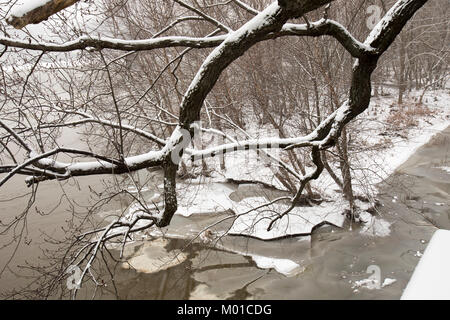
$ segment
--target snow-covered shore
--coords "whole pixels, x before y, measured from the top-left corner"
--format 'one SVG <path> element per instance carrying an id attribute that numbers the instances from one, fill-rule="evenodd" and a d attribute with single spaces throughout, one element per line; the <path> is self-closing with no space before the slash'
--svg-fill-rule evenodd
<path id="1" fill-rule="evenodd" d="M 358 139 L 366 142 L 368 147 L 379 146 L 379 148 L 374 148 L 374 152 L 370 152 L 357 157 L 355 167 L 359 164 L 362 168 L 366 168 L 364 175 L 369 178 L 368 183 L 377 184 L 393 173 L 413 154 L 423 145 L 427 143 L 435 134 L 447 128 L 450 124 L 450 93 L 447 89 L 427 92 L 424 96 L 422 105 L 417 104 L 421 91 L 412 91 L 405 99 L 404 105 L 400 107 L 395 105 L 396 97 L 394 91 L 388 92 L 389 96 L 385 97 L 372 98 L 371 104 L 365 115 L 357 120 L 362 127 Z M 361 175 L 355 178 L 360 179 Z"/>

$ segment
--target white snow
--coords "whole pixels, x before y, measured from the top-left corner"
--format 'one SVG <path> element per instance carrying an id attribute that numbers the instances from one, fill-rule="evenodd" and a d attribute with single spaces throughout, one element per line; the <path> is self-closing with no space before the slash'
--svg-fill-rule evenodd
<path id="1" fill-rule="evenodd" d="M 443 170 L 450 174 L 450 167 L 439 167 L 439 169 Z"/>
<path id="2" fill-rule="evenodd" d="M 424 97 L 424 103 L 420 106 L 416 105 L 418 98 L 422 93 L 421 91 L 411 91 L 405 99 L 403 106 L 396 106 L 396 89 L 384 88 L 383 91 L 386 96 L 372 97 L 368 110 L 355 120 L 355 124 L 350 124 L 349 132 L 355 130 L 352 136 L 355 144 L 359 144 L 365 147 L 368 151 L 356 153 L 351 159 L 352 167 L 356 169 L 352 171 L 354 188 L 357 194 L 377 194 L 376 185 L 401 168 L 405 161 L 423 145 L 427 143 L 435 134 L 443 130 L 450 125 L 450 108 L 448 108 L 449 94 L 446 90 L 439 90 L 427 92 Z M 415 114 L 411 112 L 416 124 L 411 126 L 405 125 L 399 126 L 395 123 L 390 122 L 393 116 L 407 110 L 414 110 L 418 108 L 419 112 L 428 110 L 426 114 Z M 339 189 L 325 171 L 315 184 L 321 186 L 325 193 L 329 190 Z M 446 166 L 441 168 L 445 170 Z"/>
<path id="3" fill-rule="evenodd" d="M 355 38 L 343 25 L 335 21 L 322 18 L 315 22 L 310 22 L 310 28 L 317 28 L 326 23 L 333 25 L 339 29 L 353 42 L 353 44 L 361 50 L 364 50 L 368 52 L 372 52 L 376 50 L 366 43 L 362 43 Z M 287 23 L 283 26 L 282 31 L 300 32 L 308 30 L 308 26 L 305 24 L 297 24 Z"/>
<path id="4" fill-rule="evenodd" d="M 280 237 L 287 235 L 292 235 L 311 232 L 314 226 L 324 221 L 327 221 L 341 227 L 344 222 L 345 218 L 340 209 L 339 203 L 328 204 L 322 204 L 318 206 L 308 207 L 296 207 L 289 213 L 275 223 L 273 228 L 268 232 L 267 229 L 272 220 L 289 208 L 288 204 L 276 203 L 266 207 L 246 213 L 251 209 L 260 206 L 269 202 L 268 200 L 262 197 L 248 198 L 235 205 L 233 209 L 239 215 L 228 232 L 232 234 L 242 234 L 264 239 L 268 239 Z"/>
<path id="5" fill-rule="evenodd" d="M 433 135 L 440 131 L 444 130 L 449 124 L 449 122 L 442 122 L 422 129 L 417 134 L 406 141 L 399 141 L 395 143 L 395 147 L 390 150 L 386 155 L 385 162 L 390 164 L 389 168 L 393 171 L 402 165 L 410 156 L 416 152 L 418 148 L 427 143 Z"/>
<path id="6" fill-rule="evenodd" d="M 239 180 L 258 181 L 267 183 L 279 189 L 284 190 L 285 188 L 277 178 L 276 178 L 274 173 L 278 170 L 278 166 L 273 162 L 269 164 L 265 164 L 257 158 L 254 151 L 244 151 L 242 152 L 234 153 L 226 156 L 226 170 L 222 173 L 226 179 L 230 179 Z"/>
<path id="7" fill-rule="evenodd" d="M 252 259 L 257 265 L 260 269 L 274 269 L 278 272 L 287 276 L 291 276 L 300 272 L 304 271 L 304 268 L 300 266 L 300 265 L 289 259 L 282 259 L 262 256 L 254 255 L 249 255 Z"/>
<path id="8" fill-rule="evenodd" d="M 450 300 L 450 230 L 437 230 L 431 239 L 410 280 L 401 297 L 402 300 Z"/>
<path id="9" fill-rule="evenodd" d="M 21 1 L 17 1 L 13 7 L 12 8 L 7 18 L 7 20 L 11 18 L 12 17 L 21 17 L 32 11 L 37 8 L 44 6 L 47 3 L 51 1 L 52 0 L 23 0 Z"/>
<path id="10" fill-rule="evenodd" d="M 423 256 L 423 253 L 419 251 L 416 251 L 414 255 L 415 257 L 419 257 L 419 258 Z"/>
<path id="11" fill-rule="evenodd" d="M 244 256 L 250 257 L 256 264 L 258 268 L 263 269 L 275 269 L 279 273 L 284 275 L 288 277 L 296 275 L 305 271 L 305 267 L 300 265 L 292 260 L 291 259 L 271 257 L 264 256 L 241 251 L 232 249 L 221 245 L 218 246 L 225 250 Z"/>
<path id="12" fill-rule="evenodd" d="M 396 281 L 397 283 L 397 280 L 392 278 L 385 278 L 384 283 L 383 281 L 382 287 L 384 287 L 394 284 Z"/>
<path id="13" fill-rule="evenodd" d="M 147 187 L 137 188 L 135 187 L 137 186 L 129 186 L 128 188 L 127 186 L 127 191 L 131 193 L 137 193 L 150 191 L 151 189 Z"/>
<path id="14" fill-rule="evenodd" d="M 181 184 L 178 188 L 178 211 L 175 213 L 187 217 L 195 213 L 215 213 L 227 210 L 233 208 L 234 202 L 228 197 L 233 191 L 233 189 L 225 184 L 213 183 L 193 183 L 189 184 Z"/>
<path id="15" fill-rule="evenodd" d="M 367 212 L 363 212 L 359 215 L 361 219 L 366 222 L 361 229 L 360 233 L 370 236 L 385 237 L 389 235 L 391 231 L 390 229 L 391 223 L 379 217 L 373 216 Z"/>
<path id="16" fill-rule="evenodd" d="M 371 278 L 370 277 L 365 279 L 355 281 L 353 285 L 352 284 L 352 289 L 365 288 L 370 290 L 379 289 L 379 284 L 377 279 Z"/>
<path id="17" fill-rule="evenodd" d="M 379 280 L 374 277 L 370 277 L 365 279 L 355 281 L 352 286 L 352 289 L 355 289 L 354 292 L 358 292 L 358 288 L 364 288 L 370 290 L 378 289 L 378 290 L 387 286 L 389 286 L 397 282 L 397 280 L 392 278 L 385 278 L 383 282 L 380 287 L 380 285 Z"/>

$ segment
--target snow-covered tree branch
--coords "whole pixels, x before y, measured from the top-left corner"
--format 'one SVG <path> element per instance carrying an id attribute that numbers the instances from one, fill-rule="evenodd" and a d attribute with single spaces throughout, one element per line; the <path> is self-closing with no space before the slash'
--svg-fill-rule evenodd
<path id="1" fill-rule="evenodd" d="M 78 241 L 89 235 L 97 237 L 86 242 L 74 259 L 80 267 L 84 262 L 83 277 L 87 275 L 93 260 L 108 240 L 120 237 L 125 244 L 130 234 L 156 226 L 160 228 L 168 226 L 179 207 L 177 183 L 189 164 L 202 162 L 205 176 L 210 158 L 220 157 L 224 168 L 232 154 L 253 151 L 272 159 L 280 170 L 275 176 L 290 193 L 288 206 L 272 218 L 266 230 L 271 229 L 303 200 L 305 191 L 311 200 L 315 199 L 311 185 L 326 169 L 346 194 L 350 193 L 346 126 L 369 108 L 373 90 L 372 77 L 380 61 L 410 20 L 429 1 L 425 0 L 397 0 L 370 32 L 356 32 L 352 23 L 338 22 L 343 18 L 333 6 L 342 2 L 330 0 L 277 0 L 270 3 L 251 3 L 236 1 L 201 6 L 197 1 L 139 2 L 120 6 L 107 2 L 98 5 L 72 0 L 37 0 L 13 5 L 3 20 L 18 29 L 47 20 L 52 31 L 35 34 L 26 30 L 18 36 L 5 26 L 0 31 L 0 94 L 4 103 L 0 107 L 0 190 L 6 188 L 15 175 L 24 175 L 28 187 L 50 180 L 67 180 L 77 177 L 103 175 L 128 175 L 143 169 L 160 168 L 163 174 L 162 206 L 148 206 L 130 220 L 117 219 L 107 226 L 84 234 Z M 280 131 L 279 137 L 242 135 L 245 117 L 255 109 L 262 110 L 262 122 Z M 60 146 L 58 140 L 61 132 L 69 129 L 83 136 L 84 147 Z M 267 54 L 272 60 L 270 65 L 260 61 L 259 68 L 254 67 L 261 57 L 252 57 L 259 48 L 270 43 L 276 43 Z M 195 140 L 198 132 L 208 133 L 221 138 L 220 143 L 209 147 Z M 342 182 L 326 157 L 336 148 L 342 173 Z M 305 44 L 302 53 L 288 48 L 274 50 L 283 41 Z M 74 24 L 64 29 L 55 14 L 73 15 Z M 274 69 L 283 74 L 275 81 L 258 78 L 260 72 L 275 74 Z M 95 10 L 108 12 L 109 25 L 95 19 L 103 16 Z M 225 133 L 225 127 L 239 128 L 240 137 Z M 307 74 L 307 79 L 289 87 L 300 73 Z M 333 72 L 346 72 L 341 81 L 332 81 Z M 340 59 L 335 71 L 325 65 L 335 58 Z M 334 52 L 322 59 L 316 58 L 322 49 Z M 34 78 L 40 69 L 48 71 L 48 76 Z M 86 16 L 89 21 L 80 29 L 78 21 Z M 280 158 L 269 153 L 276 149 L 284 153 Z M 237 100 L 233 97 L 232 91 L 239 92 Z M 345 69 L 344 64 L 352 64 L 351 70 Z M 276 109 L 280 117 L 272 115 Z M 303 102 L 302 110 L 296 109 Z"/>

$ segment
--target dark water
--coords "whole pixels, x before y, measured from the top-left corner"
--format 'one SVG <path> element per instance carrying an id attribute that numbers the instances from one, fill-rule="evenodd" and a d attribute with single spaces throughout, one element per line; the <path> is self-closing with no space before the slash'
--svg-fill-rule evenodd
<path id="1" fill-rule="evenodd" d="M 96 293 L 95 298 L 143 299 L 399 299 L 433 232 L 438 228 L 450 229 L 450 174 L 438 167 L 450 167 L 450 127 L 420 149 L 390 177 L 379 186 L 379 199 L 382 204 L 377 213 L 381 218 L 390 223 L 391 234 L 386 237 L 372 237 L 355 228 L 351 231 L 321 229 L 310 239 L 290 239 L 268 242 L 236 237 L 224 237 L 213 245 L 201 241 L 189 242 L 199 231 L 224 217 L 228 213 L 219 213 L 215 215 L 197 215 L 186 218 L 177 215 L 170 227 L 165 231 L 167 240 L 163 243 L 149 240 L 134 243 L 127 248 L 130 257 L 140 250 L 150 257 L 178 252 L 179 261 L 160 271 L 146 273 L 127 268 L 121 263 L 112 264 L 114 271 L 114 283 L 102 288 Z M 274 269 L 263 269 L 258 267 L 249 255 L 257 255 L 291 260 L 301 266 L 301 270 L 290 276 L 283 275 Z M 379 289 L 355 288 L 356 281 L 368 278 L 367 268 L 373 264 L 380 268 L 382 281 L 387 278 L 396 279 L 394 283 Z M 0 279 L 0 290 L 17 286 L 23 283 L 11 274 Z M 90 184 L 100 186 L 99 182 L 84 180 L 79 190 L 80 201 L 86 193 Z M 51 230 L 49 219 L 45 217 L 35 217 L 28 224 L 40 223 L 42 227 Z M 24 248 L 18 259 L 34 258 L 37 252 Z M 65 221 L 63 210 L 52 216 L 51 225 Z M 78 298 L 92 298 L 92 292 L 87 288 Z M 226 228 L 227 224 L 221 224 L 217 229 Z M 228 251 L 242 252 L 246 255 L 236 254 Z M 49 185 L 48 193 L 54 192 Z M 234 195 L 238 198 L 244 198 L 239 194 Z M 50 205 L 52 198 L 45 202 Z"/>
<path id="2" fill-rule="evenodd" d="M 35 201 L 32 201 L 25 220 L 21 220 L 17 226 L 0 235 L 0 282 L 0 294 L 4 294 L 27 284 L 32 280 L 28 276 L 35 275 L 35 271 L 28 269 L 29 265 L 43 265 L 48 264 L 48 259 L 44 254 L 44 249 L 54 250 L 56 246 L 50 241 L 64 239 L 67 230 L 82 219 L 86 219 L 86 224 L 96 223 L 95 218 L 88 208 L 98 201 L 99 196 L 91 192 L 94 191 L 100 193 L 108 185 L 114 185 L 114 177 L 106 175 L 100 176 L 83 177 L 82 179 L 72 179 L 65 181 L 49 181 L 40 183 L 36 191 Z M 24 180 L 26 176 L 15 176 L 0 188 L 0 220 L 2 224 L 7 225 L 23 214 L 28 206 L 31 196 L 31 189 L 27 187 Z M 77 148 L 83 149 L 80 137 L 71 130 L 62 132 L 60 144 Z M 127 203 L 122 203 L 122 199 L 118 198 L 104 205 L 103 210 L 119 209 Z M 64 158 L 60 161 L 70 161 L 70 158 Z M 2 226 L 0 231 L 6 230 Z"/>

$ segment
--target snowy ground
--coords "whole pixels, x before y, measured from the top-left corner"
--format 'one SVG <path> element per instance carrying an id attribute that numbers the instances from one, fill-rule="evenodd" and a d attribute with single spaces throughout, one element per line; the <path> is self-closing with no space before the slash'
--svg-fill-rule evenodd
<path id="1" fill-rule="evenodd" d="M 450 241 L 450 230 L 437 230 L 433 236 L 416 268 L 412 277 L 406 288 L 402 297 L 403 300 L 446 300 L 450 299 L 450 293 L 449 289 L 450 281 L 450 277 L 448 272 L 450 265 L 450 256 L 448 248 L 448 244 Z"/>

